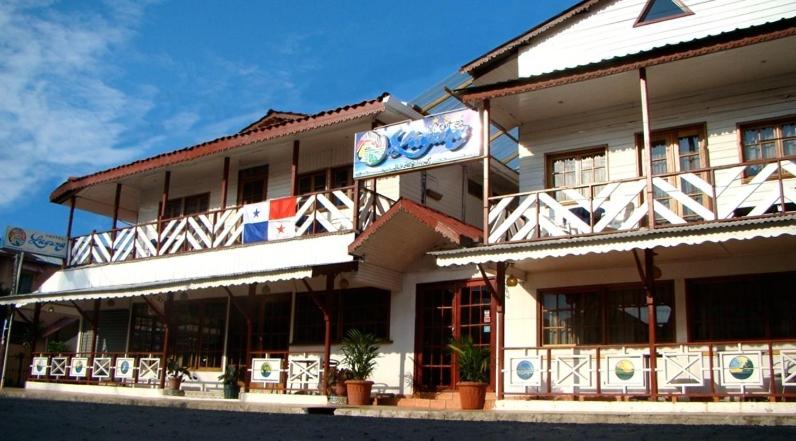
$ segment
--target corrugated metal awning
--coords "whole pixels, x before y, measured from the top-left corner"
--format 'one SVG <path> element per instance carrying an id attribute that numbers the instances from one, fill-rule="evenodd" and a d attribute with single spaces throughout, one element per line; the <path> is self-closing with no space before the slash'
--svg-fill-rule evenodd
<path id="1" fill-rule="evenodd" d="M 41 302 L 52 302 L 133 297 L 185 291 L 225 286 L 246 285 L 256 283 L 263 283 L 307 278 L 311 278 L 313 274 L 313 267 L 302 268 L 251 274 L 243 274 L 221 278 L 180 280 L 146 284 L 137 284 L 101 289 L 87 289 L 49 293 L 37 293 L 5 297 L 0 300 L 0 305 L 15 305 L 19 307 L 29 304 Z"/>

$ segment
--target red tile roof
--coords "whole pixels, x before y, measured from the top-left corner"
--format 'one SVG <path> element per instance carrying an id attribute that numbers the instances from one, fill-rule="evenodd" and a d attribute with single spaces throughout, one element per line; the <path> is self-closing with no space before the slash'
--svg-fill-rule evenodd
<path id="1" fill-rule="evenodd" d="M 267 113 L 263 117 L 241 129 L 239 133 L 242 133 L 254 129 L 261 129 L 284 122 L 304 118 L 308 116 L 307 114 L 292 112 L 279 111 L 274 109 L 269 109 Z"/>
<path id="2" fill-rule="evenodd" d="M 357 255 L 357 250 L 395 216 L 401 213 L 406 213 L 412 216 L 451 242 L 454 246 L 460 246 L 469 240 L 475 243 L 481 241 L 482 231 L 478 228 L 438 211 L 410 200 L 402 198 L 397 202 L 385 213 L 355 239 L 349 246 L 349 253 Z"/>
<path id="3" fill-rule="evenodd" d="M 284 136 L 292 135 L 379 113 L 385 110 L 385 103 L 390 95 L 385 92 L 377 98 L 293 119 L 289 119 L 259 128 L 255 128 L 185 148 L 161 154 L 77 178 L 71 177 L 52 192 L 50 196 L 51 202 L 62 203 L 76 192 L 90 186 L 115 180 L 135 174 L 192 160 L 258 142 L 275 139 Z"/>

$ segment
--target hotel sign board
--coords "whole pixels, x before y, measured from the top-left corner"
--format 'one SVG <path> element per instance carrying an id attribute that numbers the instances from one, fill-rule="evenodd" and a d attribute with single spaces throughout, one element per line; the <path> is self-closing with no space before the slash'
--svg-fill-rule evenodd
<path id="1" fill-rule="evenodd" d="M 4 240 L 4 247 L 30 253 L 61 258 L 66 258 L 67 248 L 67 241 L 66 237 L 31 230 L 18 227 L 8 226 L 5 233 Z"/>
<path id="2" fill-rule="evenodd" d="M 381 127 L 355 135 L 353 170 L 354 180 L 394 174 L 482 157 L 481 134 L 481 126 L 478 112 L 468 109 L 464 109 L 428 116 L 422 119 Z"/>

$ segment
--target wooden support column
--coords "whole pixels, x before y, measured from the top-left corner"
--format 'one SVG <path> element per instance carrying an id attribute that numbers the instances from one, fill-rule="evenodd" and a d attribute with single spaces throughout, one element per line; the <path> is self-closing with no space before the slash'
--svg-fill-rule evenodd
<path id="1" fill-rule="evenodd" d="M 498 334 L 497 344 L 495 349 L 496 371 L 497 375 L 496 394 L 496 398 L 501 401 L 504 397 L 504 377 L 503 370 L 504 358 L 503 351 L 505 347 L 505 312 L 506 270 L 507 264 L 504 262 L 498 262 L 496 275 L 497 283 L 497 295 L 499 300 L 496 313 L 495 324 Z"/>
<path id="2" fill-rule="evenodd" d="M 36 303 L 34 307 L 33 321 L 32 326 L 32 333 L 31 352 L 32 354 L 36 352 L 37 341 L 39 337 L 39 332 L 40 316 L 42 305 L 41 303 Z"/>
<path id="3" fill-rule="evenodd" d="M 646 160 L 644 161 L 643 168 L 646 180 L 646 185 L 645 200 L 648 205 L 647 210 L 648 226 L 651 230 L 655 228 L 654 204 L 654 195 L 652 169 L 652 164 L 650 116 L 647 75 L 645 68 L 639 68 L 640 90 L 642 113 L 642 125 L 643 147 L 646 154 Z"/>
<path id="4" fill-rule="evenodd" d="M 157 242 L 157 253 L 160 254 L 160 249 L 162 240 L 161 235 L 162 227 L 162 221 L 165 216 L 166 207 L 169 199 L 170 177 L 171 173 L 167 170 L 164 177 L 164 183 L 161 197 L 160 208 L 158 215 L 157 230 L 158 235 Z"/>
<path id="5" fill-rule="evenodd" d="M 491 195 L 490 170 L 490 161 L 491 157 L 490 146 L 490 100 L 484 100 L 480 106 L 480 115 L 482 130 L 482 140 L 481 140 L 483 152 L 483 199 L 482 203 L 483 209 L 483 222 L 482 243 L 488 243 L 489 231 L 488 214 L 489 216 L 489 198 Z"/>
<path id="6" fill-rule="evenodd" d="M 70 198 L 70 208 L 69 212 L 67 229 L 66 234 L 67 250 L 66 257 L 63 262 L 64 269 L 70 262 L 69 262 L 71 255 L 71 244 L 73 224 L 75 207 L 76 203 L 76 198 L 73 194 Z"/>
<path id="7" fill-rule="evenodd" d="M 116 229 L 117 229 L 119 209 L 122 189 L 122 183 L 117 183 L 116 185 L 114 202 L 112 223 L 111 236 L 111 245 L 110 243 L 111 250 L 110 254 L 112 260 L 115 256 L 115 241 L 117 233 Z"/>
<path id="8" fill-rule="evenodd" d="M 323 312 L 325 329 L 324 340 L 323 368 L 322 385 L 322 391 L 326 394 L 328 383 L 328 375 L 330 371 L 331 341 L 331 321 L 329 300 L 334 287 L 335 274 L 326 274 L 326 291 L 323 302 L 324 307 Z"/>
<path id="9" fill-rule="evenodd" d="M 246 336 L 245 359 L 242 365 L 245 366 L 244 371 L 245 392 L 249 391 L 251 379 L 250 365 L 252 348 L 252 343 L 253 325 L 251 316 L 249 313 L 249 308 L 243 304 L 234 296 L 229 288 L 225 286 L 224 288 L 227 293 L 231 303 L 244 318 L 246 329 Z M 251 299 L 256 295 L 256 284 L 250 284 L 248 288 L 249 303 L 251 303 Z"/>
<path id="10" fill-rule="evenodd" d="M 115 231 L 117 227 L 118 219 L 118 214 L 122 189 L 122 184 L 117 182 L 116 186 L 114 204 L 113 210 L 112 231 L 112 237 L 115 238 Z"/>
<path id="11" fill-rule="evenodd" d="M 650 399 L 656 401 L 658 397 L 657 372 L 656 370 L 657 364 L 656 337 L 657 316 L 655 302 L 655 275 L 654 258 L 655 252 L 651 249 L 644 249 L 644 259 L 643 268 L 637 253 L 633 251 L 637 267 L 644 289 L 646 296 L 646 300 L 648 320 L 648 340 L 650 355 L 649 361 L 650 377 Z"/>
<path id="12" fill-rule="evenodd" d="M 229 183 L 230 159 L 229 157 L 225 157 L 224 159 L 222 175 L 221 194 L 221 210 L 225 209 L 227 206 L 228 191 Z"/>
<path id="13" fill-rule="evenodd" d="M 324 320 L 324 342 L 323 365 L 322 363 L 323 372 L 320 383 L 320 390 L 325 394 L 327 390 L 329 367 L 331 356 L 331 318 L 329 306 L 329 297 L 333 289 L 336 273 L 326 273 L 326 282 L 324 299 L 317 295 L 309 284 L 306 279 L 301 279 L 307 291 L 311 293 L 311 297 L 316 306 L 321 310 Z"/>
<path id="14" fill-rule="evenodd" d="M 496 306 L 495 321 L 489 325 L 493 327 L 490 336 L 490 356 L 492 365 L 495 370 L 495 389 L 497 398 L 502 400 L 503 386 L 503 380 L 501 372 L 502 366 L 501 354 L 505 343 L 504 334 L 503 315 L 505 300 L 505 284 L 506 264 L 503 262 L 497 262 L 496 269 L 495 284 L 489 279 L 482 264 L 477 264 L 486 286 Z"/>
<path id="15" fill-rule="evenodd" d="M 98 329 L 100 312 L 101 302 L 100 298 L 94 301 L 93 318 L 89 321 L 91 325 L 92 331 L 92 336 L 89 366 L 91 366 L 93 371 L 94 362 L 96 355 L 96 349 L 98 338 Z"/>
<path id="16" fill-rule="evenodd" d="M 354 229 L 357 234 L 361 232 L 359 223 L 361 204 L 361 192 L 360 188 L 361 184 L 359 180 L 354 180 L 354 188 L 353 199 L 354 203 L 353 218 L 353 223 Z M 374 196 L 374 203 L 375 201 L 375 194 Z"/>
<path id="17" fill-rule="evenodd" d="M 174 294 L 168 292 L 166 300 L 164 303 L 163 320 L 164 325 L 163 348 L 163 374 L 160 379 L 160 388 L 165 390 L 166 371 L 165 369 L 168 363 L 170 344 L 171 335 L 170 331 L 171 327 L 171 319 L 170 315 L 173 308 Z"/>
<path id="18" fill-rule="evenodd" d="M 292 158 L 291 167 L 291 195 L 294 196 L 298 195 L 298 168 L 299 160 L 300 142 L 298 139 L 293 142 Z"/>

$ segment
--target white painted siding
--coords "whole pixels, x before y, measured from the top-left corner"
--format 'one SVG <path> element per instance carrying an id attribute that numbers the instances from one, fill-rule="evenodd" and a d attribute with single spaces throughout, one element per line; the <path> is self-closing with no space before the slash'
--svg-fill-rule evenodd
<path id="1" fill-rule="evenodd" d="M 694 14 L 692 15 L 636 27 L 633 26 L 647 0 L 619 0 L 595 10 L 582 18 L 566 23 L 557 31 L 520 51 L 518 66 L 518 77 L 527 77 L 596 62 L 708 36 L 796 16 L 796 2 L 789 0 L 696 0 L 684 2 Z"/>
<path id="2" fill-rule="evenodd" d="M 664 97 L 651 102 L 652 130 L 702 123 L 706 123 L 710 166 L 716 166 L 737 163 L 741 161 L 737 139 L 737 124 L 792 114 L 796 108 L 796 85 L 789 76 L 706 90 L 681 97 Z M 525 122 L 520 128 L 520 191 L 537 191 L 545 187 L 545 154 L 550 153 L 604 145 L 608 146 L 608 180 L 615 180 L 637 176 L 638 163 L 635 145 L 635 134 L 641 132 L 641 112 L 639 104 L 619 107 L 547 121 Z"/>

